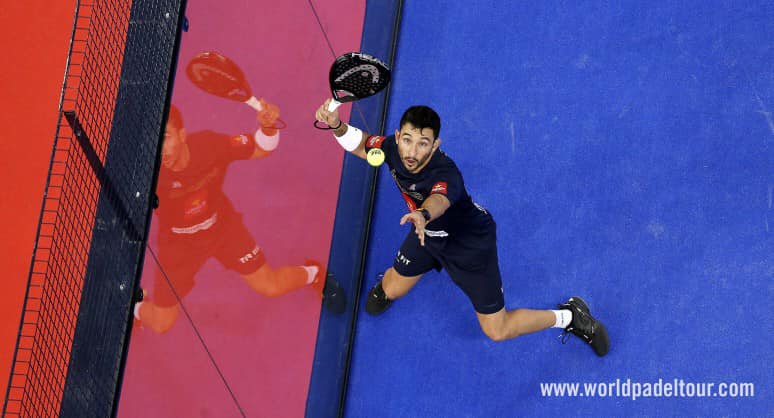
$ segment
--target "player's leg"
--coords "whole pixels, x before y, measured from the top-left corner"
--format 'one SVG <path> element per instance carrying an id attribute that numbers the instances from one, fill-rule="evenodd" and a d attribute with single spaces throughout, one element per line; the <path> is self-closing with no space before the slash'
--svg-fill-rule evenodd
<path id="1" fill-rule="evenodd" d="M 377 315 L 383 313 L 391 305 L 392 301 L 403 296 L 411 290 L 421 278 L 422 274 L 411 276 L 404 276 L 396 272 L 395 267 L 391 267 L 382 274 L 378 275 L 378 282 L 373 286 L 369 292 L 366 303 L 366 312 L 372 315 Z M 389 289 L 389 297 L 385 289 Z"/>
<path id="2" fill-rule="evenodd" d="M 380 283 L 386 297 L 392 300 L 400 298 L 409 292 L 418 282 L 421 278 L 423 274 L 408 276 L 402 275 L 396 271 L 394 267 L 390 267 L 384 272 Z"/>
<path id="3" fill-rule="evenodd" d="M 502 341 L 514 338 L 518 336 L 543 330 L 552 327 L 555 322 L 555 315 L 550 311 L 544 310 L 519 309 L 508 311 L 503 308 L 496 312 L 489 314 L 484 314 L 476 311 L 476 314 L 483 332 L 494 341 Z"/>
<path id="4" fill-rule="evenodd" d="M 527 334 L 550 328 L 559 328 L 564 329 L 565 334 L 572 333 L 591 345 L 597 355 L 604 356 L 609 350 L 609 338 L 603 324 L 591 315 L 587 305 L 581 298 L 573 297 L 566 303 L 558 305 L 559 310 L 543 310 L 523 309 L 507 310 L 503 307 L 494 312 L 490 311 L 498 305 L 493 305 L 487 301 L 496 300 L 498 292 L 493 285 L 479 286 L 476 290 L 466 291 L 473 302 L 481 328 L 486 335 L 494 341 L 503 341 Z M 482 279 L 481 282 L 490 282 L 491 280 Z"/>
<path id="5" fill-rule="evenodd" d="M 449 243 L 441 261 L 455 283 L 468 296 L 474 308 L 482 330 L 492 341 L 504 341 L 515 337 L 549 328 L 555 324 L 556 318 L 552 311 L 544 310 L 520 309 L 507 311 L 505 307 L 496 243 L 496 233 L 493 226 L 491 230 L 463 243 Z"/>
<path id="6" fill-rule="evenodd" d="M 314 282 L 319 273 L 319 268 L 315 267 L 313 272 L 308 271 L 306 266 L 287 266 L 276 268 L 272 268 L 269 264 L 264 262 L 260 267 L 250 273 L 242 274 L 243 278 L 253 290 L 262 295 L 270 297 L 277 297 L 306 286 Z"/>
<path id="7" fill-rule="evenodd" d="M 434 268 L 440 268 L 439 264 L 426 249 L 422 247 L 415 233 L 410 230 L 395 258 L 393 266 L 380 275 L 380 279 L 370 291 L 366 303 L 366 312 L 373 315 L 381 314 L 391 305 L 392 301 L 405 295 L 412 289 L 424 274 Z"/>
<path id="8" fill-rule="evenodd" d="M 222 219 L 223 232 L 218 240 L 214 256 L 227 268 L 238 272 L 252 289 L 259 294 L 270 297 L 277 297 L 311 284 L 320 283 L 318 291 L 322 290 L 325 273 L 319 263 L 309 262 L 304 266 L 286 266 L 274 268 L 267 262 L 262 249 L 258 246 L 250 233 L 242 222 L 241 215 L 238 214 L 229 219 Z"/>
<path id="9" fill-rule="evenodd" d="M 179 237 L 174 235 L 166 236 L 161 235 L 159 239 L 159 265 L 154 267 L 154 284 L 152 293 L 148 294 L 143 289 L 143 301 L 135 305 L 135 316 L 140 322 L 143 327 L 147 327 L 158 333 L 167 333 L 177 321 L 179 314 L 179 303 L 193 288 L 195 284 L 195 275 L 209 257 L 203 250 L 207 245 L 194 245 L 192 240 L 199 239 L 193 236 L 185 236 Z"/>
<path id="10" fill-rule="evenodd" d="M 582 299 L 574 297 L 564 304 L 559 305 L 560 310 L 505 309 L 501 278 L 498 263 L 496 246 L 492 245 L 489 250 L 483 252 L 467 250 L 462 255 L 458 253 L 450 260 L 444 259 L 444 266 L 456 284 L 466 293 L 473 305 L 482 330 L 492 341 L 503 341 L 549 328 L 562 328 L 567 333 L 573 333 L 591 345 L 597 355 L 602 356 L 609 351 L 609 339 L 603 324 L 591 316 L 588 307 Z"/>
<path id="11" fill-rule="evenodd" d="M 147 327 L 157 333 L 162 334 L 168 332 L 177 321 L 179 314 L 179 305 L 176 303 L 170 306 L 161 306 L 150 300 L 144 300 L 135 306 L 135 317 L 141 323 L 143 327 Z"/>

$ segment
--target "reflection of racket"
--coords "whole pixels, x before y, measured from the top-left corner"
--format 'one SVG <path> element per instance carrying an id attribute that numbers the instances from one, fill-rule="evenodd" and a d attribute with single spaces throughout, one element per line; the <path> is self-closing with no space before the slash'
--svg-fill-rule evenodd
<path id="1" fill-rule="evenodd" d="M 350 102 L 371 96 L 386 88 L 390 80 L 390 71 L 386 64 L 374 57 L 367 54 L 352 52 L 338 57 L 330 68 L 329 79 L 333 99 L 328 106 L 328 111 L 333 111 L 343 103 Z M 315 127 L 326 129 L 317 125 L 315 120 Z"/>
<path id="2" fill-rule="evenodd" d="M 253 94 L 250 86 L 241 68 L 233 61 L 227 57 L 215 51 L 198 53 L 188 64 L 186 70 L 187 75 L 194 85 L 211 94 L 230 100 L 244 103 L 259 112 L 264 109 L 260 102 Z M 286 127 L 285 122 L 277 118 L 278 130 Z"/>

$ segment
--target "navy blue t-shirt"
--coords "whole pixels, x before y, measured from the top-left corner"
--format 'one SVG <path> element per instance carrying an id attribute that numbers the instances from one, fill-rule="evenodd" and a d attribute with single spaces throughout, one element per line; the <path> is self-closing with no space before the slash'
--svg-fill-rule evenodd
<path id="1" fill-rule="evenodd" d="M 366 140 L 365 146 L 366 152 L 374 148 L 381 148 L 385 154 L 385 159 L 391 174 L 409 209 L 414 210 L 420 207 L 431 194 L 443 194 L 452 204 L 443 215 L 427 224 L 426 235 L 433 237 L 448 237 L 453 240 L 478 237 L 491 231 L 494 224 L 491 217 L 486 210 L 473 202 L 465 187 L 461 173 L 451 158 L 438 148 L 425 167 L 418 173 L 411 173 L 404 166 L 399 155 L 395 135 L 386 137 L 373 135 Z"/>

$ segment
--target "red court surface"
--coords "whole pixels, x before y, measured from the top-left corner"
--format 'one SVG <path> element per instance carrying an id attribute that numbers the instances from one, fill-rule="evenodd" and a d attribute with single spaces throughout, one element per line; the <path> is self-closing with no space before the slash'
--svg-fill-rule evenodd
<path id="1" fill-rule="evenodd" d="M 246 105 L 211 95 L 196 87 L 186 75 L 186 66 L 196 54 L 214 50 L 232 59 L 242 69 L 255 95 L 277 105 L 288 128 L 281 130 L 279 147 L 265 158 L 235 161 L 225 167 L 222 190 L 272 267 L 299 266 L 309 258 L 327 264 L 342 165 L 343 153 L 327 132 L 313 129 L 314 110 L 330 94 L 326 74 L 335 55 L 359 49 L 365 3 L 359 0 L 258 2 L 228 0 L 224 1 L 189 1 L 187 13 L 191 28 L 183 37 L 172 103 L 181 110 L 188 139 L 207 130 L 229 135 L 245 134 L 250 139 L 258 127 L 255 110 Z M 195 274 L 195 286 L 181 301 L 191 320 L 182 313 L 170 331 L 159 335 L 147 327 L 136 327 L 132 336 L 119 409 L 119 417 L 223 417 L 242 416 L 303 417 L 314 353 L 321 299 L 310 286 L 273 298 L 256 294 L 238 274 L 210 257 Z M 159 219 L 154 215 L 149 244 L 154 253 L 146 252 L 142 287 L 150 291 L 149 300 L 155 300 L 156 282 L 163 279 L 154 255 L 171 249 L 159 248 Z M 233 234 L 220 245 L 202 250 L 214 254 L 235 242 Z M 192 204 L 191 209 L 196 211 L 198 202 L 207 202 L 207 195 Z M 165 199 L 160 193 L 161 206 L 156 215 L 164 209 Z M 173 277 L 176 269 L 164 268 Z"/>
<path id="2" fill-rule="evenodd" d="M 3 237 L 0 241 L 1 267 L 3 275 L 0 286 L 0 405 L 4 402 L 22 308 L 48 168 L 55 134 L 57 113 L 76 4 L 74 0 L 49 1 L 43 0 L 30 0 L 22 2 L 4 2 L 0 18 L 0 43 L 6 59 L 0 70 L 0 89 L 3 99 L 0 103 L 0 126 L 4 127 L 0 145 L 0 176 L 7 180 L 0 190 L 0 227 Z"/>

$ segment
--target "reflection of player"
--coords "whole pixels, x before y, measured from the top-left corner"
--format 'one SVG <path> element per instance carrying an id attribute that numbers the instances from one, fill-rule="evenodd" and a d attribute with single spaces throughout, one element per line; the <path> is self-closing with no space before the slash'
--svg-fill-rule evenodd
<path id="1" fill-rule="evenodd" d="M 186 133 L 180 112 L 172 105 L 166 129 L 162 153 L 162 168 L 159 175 L 157 190 L 160 202 L 157 212 L 159 227 L 158 252 L 161 271 L 157 270 L 152 301 L 147 300 L 136 305 L 135 315 L 143 324 L 160 333 L 169 331 L 179 315 L 178 301 L 192 290 L 196 273 L 210 257 L 214 257 L 227 268 L 238 272 L 253 290 L 263 295 L 278 296 L 311 284 L 317 292 L 322 292 L 325 280 L 325 271 L 319 263 L 309 261 L 303 266 L 273 268 L 266 262 L 263 252 L 243 224 L 241 214 L 236 211 L 222 189 L 227 166 L 233 161 L 260 158 L 269 155 L 278 145 L 280 133 L 274 126 L 274 122 L 279 116 L 279 108 L 262 100 L 263 110 L 257 114 L 262 127 L 251 137 L 247 135 L 230 136 L 209 131 Z"/>

